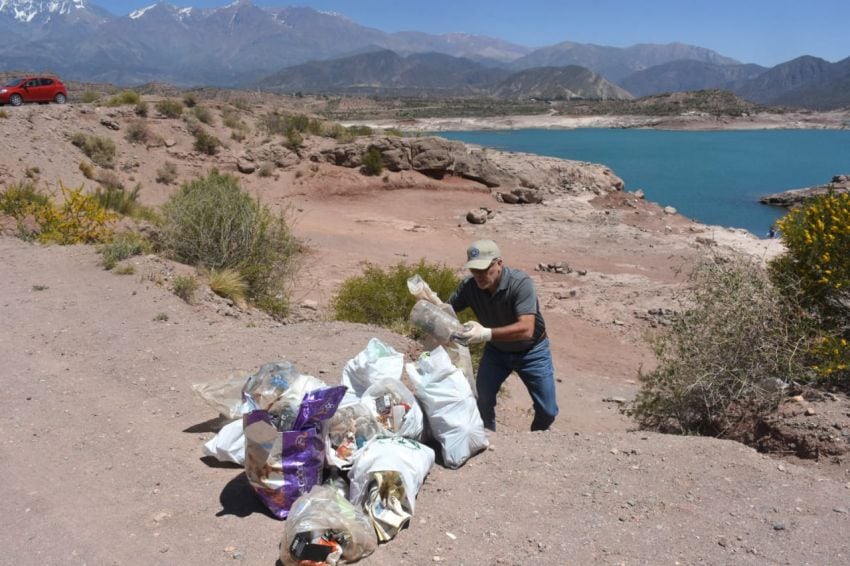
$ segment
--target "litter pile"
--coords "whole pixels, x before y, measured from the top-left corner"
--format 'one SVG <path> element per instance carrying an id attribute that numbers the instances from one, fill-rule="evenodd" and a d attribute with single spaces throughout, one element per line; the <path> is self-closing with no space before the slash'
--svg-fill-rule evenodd
<path id="1" fill-rule="evenodd" d="M 471 361 L 467 347 L 453 342 L 443 326 L 426 323 L 420 315 L 428 309 L 419 301 L 410 318 L 439 345 L 408 364 L 402 354 L 375 338 L 344 366 L 340 385 L 331 385 L 314 377 L 301 374 L 289 361 L 266 363 L 255 374 L 212 385 L 200 384 L 193 388 L 225 417 L 234 419 L 203 447 L 204 455 L 243 465 L 251 487 L 273 516 L 287 521 L 280 546 L 280 560 L 284 565 L 319 566 L 357 561 L 375 551 L 379 542 L 389 541 L 410 523 L 419 490 L 435 461 L 435 451 L 425 442 L 436 441 L 445 467 L 457 468 L 489 445 L 471 386 Z M 412 392 L 401 378 L 404 371 L 413 387 Z"/>

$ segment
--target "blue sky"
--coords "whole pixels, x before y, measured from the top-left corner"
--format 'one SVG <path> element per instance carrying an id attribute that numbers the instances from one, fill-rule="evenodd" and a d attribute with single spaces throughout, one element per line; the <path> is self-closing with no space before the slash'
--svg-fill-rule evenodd
<path id="1" fill-rule="evenodd" d="M 257 6 L 309 6 L 316 9 L 341 13 L 359 24 L 389 32 L 416 30 L 436 34 L 459 32 L 493 36 L 534 48 L 566 41 L 623 47 L 639 43 L 667 43 L 676 41 L 705 47 L 744 62 L 770 66 L 804 55 L 814 55 L 833 62 L 850 56 L 850 0 L 463 0 L 252 0 Z M 151 4 L 155 0 L 91 0 L 119 16 Z M 229 4 L 231 0 L 168 0 L 176 6 L 219 7 Z"/>

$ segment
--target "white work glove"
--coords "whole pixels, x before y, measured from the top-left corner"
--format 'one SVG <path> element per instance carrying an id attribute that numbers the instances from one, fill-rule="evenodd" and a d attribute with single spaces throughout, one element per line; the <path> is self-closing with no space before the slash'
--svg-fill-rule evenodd
<path id="1" fill-rule="evenodd" d="M 463 330 L 456 334 L 459 338 L 471 344 L 486 342 L 492 340 L 492 330 L 483 326 L 479 323 L 474 321 L 471 321 L 463 325 Z"/>

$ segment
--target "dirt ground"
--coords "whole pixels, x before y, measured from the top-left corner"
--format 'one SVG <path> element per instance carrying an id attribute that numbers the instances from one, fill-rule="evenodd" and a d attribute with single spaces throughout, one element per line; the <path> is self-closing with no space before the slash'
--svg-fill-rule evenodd
<path id="1" fill-rule="evenodd" d="M 268 180 L 245 176 L 246 186 L 276 206 L 290 206 L 296 231 L 310 250 L 293 290 L 296 308 L 292 323 L 281 324 L 210 297 L 190 306 L 169 291 L 174 265 L 153 257 L 131 258 L 132 275 L 105 271 L 93 246 L 45 247 L 0 235 L 0 340 L 2 399 L 0 422 L 0 562 L 11 564 L 275 564 L 284 524 L 271 517 L 251 491 L 241 468 L 201 459 L 201 447 L 223 423 L 191 390 L 191 385 L 255 371 L 263 362 L 290 359 L 300 371 L 337 384 L 344 364 L 376 336 L 404 352 L 416 352 L 417 344 L 383 329 L 327 321 L 326 305 L 343 278 L 360 272 L 365 261 L 384 266 L 427 259 L 461 267 L 468 242 L 489 236 L 500 243 L 506 264 L 528 271 L 537 285 L 552 344 L 561 412 L 551 432 L 530 434 L 530 400 L 518 380 L 512 377 L 498 408 L 498 432 L 489 435 L 491 447 L 455 471 L 435 464 L 422 487 L 411 526 L 360 563 L 372 565 L 421 564 L 850 564 L 850 468 L 842 457 L 814 460 L 778 459 L 731 441 L 669 436 L 639 431 L 619 411 L 619 402 L 635 395 L 638 370 L 654 364 L 644 337 L 663 324 L 658 309 L 680 309 L 678 295 L 687 267 L 703 254 L 742 251 L 764 259 L 782 251 L 778 240 L 760 240 L 736 230 L 699 225 L 630 194 L 553 196 L 540 205 L 498 204 L 485 188 L 471 182 L 438 182 L 406 173 L 368 181 L 354 171 L 325 168 L 298 177 L 290 170 Z M 66 118 L 51 105 L 47 122 L 30 106 L 0 123 L 0 129 L 31 122 L 55 126 L 0 160 L 0 171 L 15 179 L 26 166 L 38 164 L 44 180 L 76 170 L 77 156 L 66 149 L 61 127 L 90 116 Z M 171 189 L 149 181 L 157 167 L 176 154 L 121 147 L 142 163 L 129 174 L 145 183 L 144 200 L 161 203 Z M 181 172 L 232 166 L 231 155 L 205 159 L 184 149 Z M 792 411 L 803 427 L 821 414 L 816 400 L 801 399 Z M 493 209 L 496 216 L 481 226 L 465 222 L 466 211 L 482 206 Z M 538 271 L 537 266 L 561 261 L 573 268 L 569 274 Z M 829 405 L 841 440 L 843 404 Z"/>

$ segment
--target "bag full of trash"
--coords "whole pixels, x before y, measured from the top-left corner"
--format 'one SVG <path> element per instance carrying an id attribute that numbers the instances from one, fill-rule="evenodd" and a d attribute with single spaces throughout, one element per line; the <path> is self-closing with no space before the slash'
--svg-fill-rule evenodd
<path id="1" fill-rule="evenodd" d="M 353 466 L 349 472 L 350 484 L 349 499 L 353 504 L 366 510 L 380 542 L 391 540 L 407 525 L 414 512 L 416 496 L 435 460 L 434 451 L 429 447 L 414 440 L 401 437 L 376 437 L 367 443 L 365 447 L 357 453 Z"/>
<path id="2" fill-rule="evenodd" d="M 444 463 L 449 468 L 459 468 L 468 458 L 486 448 L 489 444 L 472 390 L 462 371 L 453 365 L 448 354 L 444 348 L 438 347 L 432 351 L 424 353 L 417 362 L 406 364 L 407 375 L 415 387 L 414 395 L 421 404 L 426 416 L 430 431 L 440 444 Z"/>
<path id="3" fill-rule="evenodd" d="M 389 436 L 401 436 L 421 441 L 424 431 L 424 418 L 422 410 L 414 395 L 404 384 L 400 379 L 388 378 L 373 383 L 363 394 L 362 401 L 369 408 Z"/>
<path id="4" fill-rule="evenodd" d="M 355 562 L 373 553 L 377 547 L 377 540 L 375 532 L 367 517 L 341 494 L 334 486 L 324 485 L 316 485 L 309 492 L 302 495 L 292 504 L 285 526 L 280 546 L 280 561 L 285 566 L 298 566 L 306 564 L 319 564 L 332 566 L 341 563 Z"/>
<path id="5" fill-rule="evenodd" d="M 246 383 L 242 397 L 255 408 L 243 416 L 245 440 L 245 472 L 251 486 L 263 502 L 276 517 L 285 519 L 293 500 L 321 482 L 325 456 L 323 423 L 333 416 L 346 390 L 345 386 L 327 387 L 322 381 L 310 376 L 299 375 L 291 364 L 267 364 Z"/>
<path id="6" fill-rule="evenodd" d="M 358 399 L 356 403 L 339 407 L 333 417 L 326 422 L 326 458 L 328 465 L 345 471 L 351 467 L 356 451 L 361 448 L 372 438 L 379 435 L 386 434 L 386 431 L 368 405 Z"/>
<path id="7" fill-rule="evenodd" d="M 245 440 L 242 417 L 229 423 L 220 429 L 219 433 L 211 439 L 205 443 L 202 450 L 204 455 L 213 457 L 222 462 L 231 462 L 244 466 L 245 450 Z"/>
<path id="8" fill-rule="evenodd" d="M 210 383 L 196 383 L 192 385 L 192 389 L 208 404 L 215 409 L 223 416 L 229 419 L 235 419 L 240 418 L 242 414 L 241 407 L 243 402 L 242 395 L 242 391 L 249 376 L 247 375 L 241 375 L 230 378 L 224 382 Z"/>
<path id="9" fill-rule="evenodd" d="M 367 388 L 373 383 L 385 378 L 392 378 L 399 379 L 402 375 L 404 367 L 404 355 L 376 338 L 371 338 L 364 350 L 348 361 L 343 369 L 342 383 L 353 391 L 357 397 L 361 397 Z"/>

